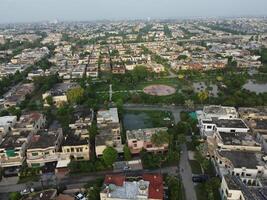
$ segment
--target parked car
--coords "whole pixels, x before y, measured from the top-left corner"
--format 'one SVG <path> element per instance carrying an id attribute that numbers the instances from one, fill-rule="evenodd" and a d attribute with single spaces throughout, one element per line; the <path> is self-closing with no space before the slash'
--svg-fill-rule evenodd
<path id="1" fill-rule="evenodd" d="M 206 175 L 196 175 L 192 177 L 192 181 L 196 183 L 200 183 L 205 182 L 210 178 Z"/>

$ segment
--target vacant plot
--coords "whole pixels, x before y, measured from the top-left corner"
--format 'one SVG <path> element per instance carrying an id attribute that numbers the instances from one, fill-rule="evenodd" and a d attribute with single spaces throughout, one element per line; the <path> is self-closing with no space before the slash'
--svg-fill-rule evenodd
<path id="1" fill-rule="evenodd" d="M 143 89 L 144 93 L 154 96 L 168 96 L 174 94 L 176 91 L 176 89 L 170 86 L 164 85 L 151 85 L 149 86 L 148 86 Z"/>
<path id="2" fill-rule="evenodd" d="M 126 130 L 130 130 L 147 128 L 160 127 L 168 126 L 172 123 L 173 119 L 172 113 L 163 111 L 133 111 L 127 110 L 123 117 L 123 121 L 124 127 Z"/>

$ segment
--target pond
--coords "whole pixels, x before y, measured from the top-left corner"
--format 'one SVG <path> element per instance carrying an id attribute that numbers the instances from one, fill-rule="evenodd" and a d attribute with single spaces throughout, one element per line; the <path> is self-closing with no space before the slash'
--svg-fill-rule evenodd
<path id="1" fill-rule="evenodd" d="M 245 84 L 243 85 L 243 89 L 250 90 L 248 91 L 255 92 L 256 94 L 263 93 L 267 92 L 267 83 L 263 84 L 261 84 L 257 83 L 252 80 L 250 80 Z"/>
<path id="2" fill-rule="evenodd" d="M 198 93 L 207 90 L 209 91 L 210 96 L 218 97 L 218 86 L 214 84 L 210 84 L 208 87 L 205 82 L 194 82 L 193 84 L 194 92 Z"/>
<path id="3" fill-rule="evenodd" d="M 139 114 L 132 113 L 128 113 L 124 115 L 123 120 L 125 130 L 131 130 L 147 128 L 152 128 L 153 126 L 152 122 L 149 116 L 145 113 L 137 113 Z"/>

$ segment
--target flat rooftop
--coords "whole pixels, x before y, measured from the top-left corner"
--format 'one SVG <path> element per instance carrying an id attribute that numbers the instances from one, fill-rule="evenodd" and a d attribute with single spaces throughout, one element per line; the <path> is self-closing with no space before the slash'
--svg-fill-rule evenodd
<path id="1" fill-rule="evenodd" d="M 161 127 L 163 128 L 151 128 L 145 129 L 132 130 L 130 131 L 129 129 L 126 133 L 128 141 L 129 140 L 134 139 L 144 141 L 150 141 L 151 138 L 153 134 L 157 133 L 161 131 L 166 131 L 169 129 L 165 127 Z"/>
<path id="2" fill-rule="evenodd" d="M 219 132 L 219 134 L 221 137 L 223 144 L 228 145 L 234 145 L 251 146 L 260 146 L 260 144 L 256 144 L 258 143 L 254 140 L 253 136 L 247 133 L 235 133 L 223 132 Z"/>
<path id="3" fill-rule="evenodd" d="M 28 149 L 45 148 L 51 147 L 55 146 L 55 144 L 59 135 L 59 133 L 57 132 L 39 132 L 39 133 L 33 136 L 30 142 L 29 148 Z"/>
<path id="4" fill-rule="evenodd" d="M 6 136 L 0 145 L 1 150 L 2 149 L 9 150 L 21 147 L 27 140 L 27 137 L 25 137 L 18 135 L 9 135 L 11 136 Z"/>
<path id="5" fill-rule="evenodd" d="M 57 95 L 61 95 L 65 93 L 69 90 L 76 87 L 78 87 L 80 86 L 76 83 L 57 83 L 59 84 L 55 84 L 54 86 L 51 90 L 50 89 L 51 95 L 55 96 Z"/>
<path id="6" fill-rule="evenodd" d="M 114 123 L 119 123 L 118 111 L 117 108 L 111 108 L 108 110 L 102 110 L 98 111 L 97 116 L 98 119 L 101 118 L 105 121 L 110 121 Z"/>
<path id="7" fill-rule="evenodd" d="M 264 166 L 265 164 L 262 160 L 262 158 L 263 154 L 254 152 L 250 152 L 234 151 L 220 151 L 219 154 L 224 157 L 230 160 L 234 166 L 236 168 L 240 168 L 245 167 L 249 169 L 256 169 L 258 165 L 259 166 Z"/>
<path id="8" fill-rule="evenodd" d="M 254 129 L 266 129 L 267 131 L 267 119 L 254 119 L 253 122 L 254 122 L 252 126 Z"/>
<path id="9" fill-rule="evenodd" d="M 89 145 L 89 141 L 86 139 L 84 139 L 79 136 L 73 134 L 69 134 L 63 141 L 62 146 L 74 146 L 85 145 Z"/>
<path id="10" fill-rule="evenodd" d="M 215 105 L 211 105 L 207 106 L 204 106 L 203 111 L 206 114 L 224 115 L 231 114 L 237 114 L 237 112 L 235 108 L 233 107 L 227 107 Z"/>
<path id="11" fill-rule="evenodd" d="M 245 123 L 242 119 L 213 119 L 212 122 L 215 123 L 217 127 L 224 128 L 242 128 L 246 129 L 246 128 L 248 129 L 247 125 Z"/>

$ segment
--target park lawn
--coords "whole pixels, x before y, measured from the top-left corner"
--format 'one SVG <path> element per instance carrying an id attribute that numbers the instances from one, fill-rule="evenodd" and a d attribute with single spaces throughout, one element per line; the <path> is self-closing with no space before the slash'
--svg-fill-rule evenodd
<path id="1" fill-rule="evenodd" d="M 201 166 L 200 165 L 198 161 L 194 160 L 189 160 L 189 163 L 191 167 L 193 175 L 194 174 L 202 174 Z"/>

